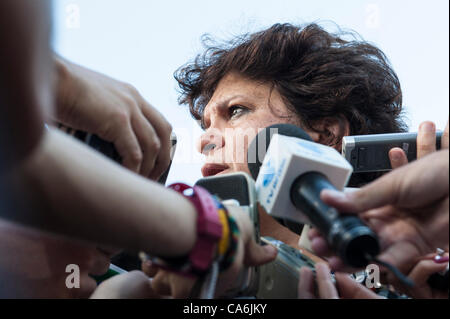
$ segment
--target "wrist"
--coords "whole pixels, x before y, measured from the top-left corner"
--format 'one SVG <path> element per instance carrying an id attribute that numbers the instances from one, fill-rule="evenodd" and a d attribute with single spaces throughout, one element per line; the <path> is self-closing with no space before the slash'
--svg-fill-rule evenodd
<path id="1" fill-rule="evenodd" d="M 207 191 L 200 187 L 196 186 L 192 188 L 184 184 L 175 184 L 168 187 L 182 195 L 191 202 L 197 212 L 196 223 L 196 238 L 194 246 L 187 256 L 179 258 L 163 259 L 153 258 L 153 262 L 159 266 L 170 271 L 174 271 L 182 275 L 193 276 L 201 276 L 208 271 L 216 257 L 218 246 L 223 234 L 223 226 L 220 219 L 220 215 L 217 209 L 216 204 L 213 198 Z"/>
<path id="2" fill-rule="evenodd" d="M 181 194 L 190 201 L 196 215 L 195 233 L 196 235 L 195 244 L 188 244 L 184 247 L 191 247 L 190 251 L 181 257 L 175 258 L 151 258 L 154 265 L 165 270 L 172 271 L 185 276 L 202 276 L 209 272 L 210 268 L 214 262 L 218 263 L 220 271 L 224 272 L 233 265 L 238 249 L 239 236 L 240 234 L 238 224 L 240 218 L 234 218 L 220 201 L 211 195 L 205 190 L 200 187 L 191 188 L 183 184 L 175 184 L 168 187 Z M 193 193 L 190 195 L 186 194 L 189 189 Z M 194 228 L 186 225 L 189 229 Z"/>

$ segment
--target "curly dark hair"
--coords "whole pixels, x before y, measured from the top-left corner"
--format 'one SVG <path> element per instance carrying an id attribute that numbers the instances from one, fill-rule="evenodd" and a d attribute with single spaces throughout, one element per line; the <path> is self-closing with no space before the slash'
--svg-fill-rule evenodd
<path id="1" fill-rule="evenodd" d="M 209 44 L 209 37 L 203 40 L 207 52 L 197 56 L 195 60 L 176 71 L 175 76 L 181 90 L 180 104 L 188 104 L 195 119 L 201 119 L 205 106 L 211 98 L 220 80 L 230 72 L 235 72 L 250 79 L 271 84 L 280 94 L 289 109 L 298 115 L 301 125 L 310 130 L 317 131 L 315 126 L 320 120 L 331 117 L 341 121 L 348 120 L 351 135 L 357 135 L 404 132 L 407 128 L 401 117 L 402 109 L 402 93 L 399 80 L 384 53 L 375 46 L 364 41 L 353 32 L 329 33 L 317 24 L 298 26 L 290 24 L 276 24 L 264 31 L 238 37 L 221 45 Z M 343 136 L 335 136 L 336 140 L 341 140 Z"/>

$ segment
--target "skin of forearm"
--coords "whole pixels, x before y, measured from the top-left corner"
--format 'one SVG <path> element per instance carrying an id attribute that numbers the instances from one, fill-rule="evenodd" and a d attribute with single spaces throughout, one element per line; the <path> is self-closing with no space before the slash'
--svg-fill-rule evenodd
<path id="1" fill-rule="evenodd" d="M 53 110 L 53 87 L 52 70 L 53 64 L 49 47 L 51 26 L 50 21 L 50 1 L 42 0 L 29 1 L 25 0 L 2 0 L 0 4 L 0 39 L 2 44 L 0 48 L 0 104 L 2 108 L 2 115 L 0 119 L 0 146 L 9 152 L 0 152 L 2 164 L 6 167 L 13 165 L 30 154 L 34 147 L 38 145 L 43 132 L 43 118 Z"/>
<path id="2" fill-rule="evenodd" d="M 14 179 L 15 189 L 30 195 L 27 199 L 33 207 L 31 216 L 17 215 L 21 222 L 49 231 L 99 244 L 135 251 L 142 250 L 152 254 L 164 257 L 178 257 L 187 255 L 194 245 L 196 238 L 196 222 L 197 214 L 194 206 L 182 196 L 157 184 L 130 172 L 73 139 L 59 132 L 53 130 L 45 133 L 42 144 L 24 164 L 15 175 L 20 177 Z"/>
<path id="3" fill-rule="evenodd" d="M 58 55 L 55 52 L 53 55 L 55 67 L 55 75 L 57 79 L 57 83 L 55 84 L 56 92 L 56 103 L 55 110 L 53 114 L 53 120 L 60 123 L 64 124 L 69 125 L 66 119 L 72 117 L 70 113 L 67 114 L 68 110 L 74 110 L 74 94 L 76 97 L 78 90 L 74 86 L 76 82 L 73 78 L 73 68 L 76 68 L 77 66 L 69 61 Z"/>

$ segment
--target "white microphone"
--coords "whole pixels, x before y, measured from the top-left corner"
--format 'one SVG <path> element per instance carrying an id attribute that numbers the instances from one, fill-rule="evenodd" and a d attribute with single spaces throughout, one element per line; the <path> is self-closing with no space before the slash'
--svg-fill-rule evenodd
<path id="1" fill-rule="evenodd" d="M 326 176 L 336 189 L 341 190 L 346 186 L 351 176 L 353 169 L 351 165 L 333 148 L 301 139 L 278 134 L 275 134 L 272 138 L 258 176 L 255 185 L 260 203 L 268 213 L 274 217 L 286 219 L 305 224 L 312 224 L 307 216 L 299 212 L 290 199 L 290 189 L 295 180 L 300 176 L 308 172 L 319 172 Z"/>
<path id="2" fill-rule="evenodd" d="M 308 134 L 296 126 L 285 124 L 271 126 L 261 131 L 249 147 L 248 156 L 248 164 L 252 175 L 256 180 L 255 186 L 259 203 L 271 216 L 290 220 L 301 223 L 311 224 L 318 228 L 325 237 L 328 243 L 344 261 L 348 265 L 355 267 L 365 267 L 379 252 L 379 243 L 376 235 L 356 215 L 341 215 L 336 209 L 325 204 L 320 198 L 321 191 L 325 189 L 343 190 L 349 180 L 353 170 L 351 165 L 333 148 L 312 142 Z M 254 157 L 259 154 L 259 158 Z"/>

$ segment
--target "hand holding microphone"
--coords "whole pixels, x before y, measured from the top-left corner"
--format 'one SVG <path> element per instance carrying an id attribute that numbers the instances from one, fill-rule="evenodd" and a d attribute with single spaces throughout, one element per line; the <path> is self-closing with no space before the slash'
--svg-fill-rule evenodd
<path id="1" fill-rule="evenodd" d="M 260 132 L 249 148 L 248 158 L 250 171 L 255 179 L 259 202 L 270 215 L 299 222 L 310 222 L 324 234 L 328 243 L 348 265 L 355 267 L 365 267 L 379 252 L 379 246 L 377 236 L 358 217 L 341 215 L 337 210 L 325 204 L 320 198 L 320 192 L 325 189 L 342 189 L 346 184 L 352 172 L 352 168 L 338 152 L 329 147 L 312 142 L 310 137 L 301 129 L 292 125 L 282 124 L 269 127 Z"/>
<path id="2" fill-rule="evenodd" d="M 320 198 L 326 203 L 339 209 L 358 214 L 367 221 L 380 236 L 383 253 L 379 257 L 399 268 L 403 272 L 409 272 L 416 264 L 418 259 L 427 254 L 434 252 L 438 247 L 448 252 L 449 238 L 449 161 L 449 151 L 446 149 L 430 155 L 410 164 L 397 169 L 357 191 L 349 193 L 323 192 Z M 315 230 L 311 235 L 314 250 L 319 254 L 323 255 L 328 253 L 323 240 Z M 332 267 L 338 269 L 341 265 L 337 260 Z"/>
<path id="3" fill-rule="evenodd" d="M 377 258 L 381 249 L 377 235 L 358 217 L 354 215 L 345 215 L 323 201 L 320 195 L 323 190 L 334 191 L 344 188 L 352 172 L 350 164 L 336 151 L 329 147 L 311 142 L 310 137 L 302 130 L 295 126 L 283 124 L 269 127 L 259 133 L 249 148 L 248 158 L 250 171 L 256 180 L 257 195 L 261 205 L 266 209 L 268 213 L 276 217 L 285 218 L 300 222 L 310 222 L 320 231 L 328 245 L 349 267 L 362 268 L 373 262 L 379 263 L 389 268 L 400 279 L 408 286 L 414 285 L 394 268 Z"/>
<path id="4" fill-rule="evenodd" d="M 172 127 L 164 117 L 152 106 L 146 101 L 134 87 L 68 61 L 56 55 L 54 59 L 58 81 L 56 94 L 57 100 L 55 112 L 55 120 L 69 127 L 96 135 L 102 140 L 112 143 L 121 159 L 122 165 L 134 172 L 153 180 L 158 180 L 168 168 L 171 158 L 171 137 Z"/>

